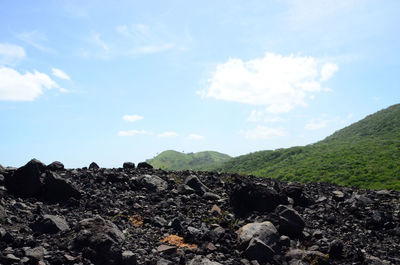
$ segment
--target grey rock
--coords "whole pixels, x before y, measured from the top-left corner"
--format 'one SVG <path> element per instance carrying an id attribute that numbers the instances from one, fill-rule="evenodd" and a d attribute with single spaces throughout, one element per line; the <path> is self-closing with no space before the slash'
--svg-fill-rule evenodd
<path id="1" fill-rule="evenodd" d="M 280 237 L 277 230 L 273 224 L 268 221 L 260 223 L 251 223 L 247 224 L 242 227 L 237 231 L 239 247 L 242 249 L 246 249 L 253 238 L 257 238 L 267 245 L 273 248 L 279 245 L 279 241 Z"/>
<path id="2" fill-rule="evenodd" d="M 142 175 L 144 176 L 139 177 L 139 181 L 143 186 L 152 191 L 156 191 L 158 192 L 166 190 L 168 188 L 168 184 L 166 181 L 159 177 L 155 175 Z"/>
<path id="3" fill-rule="evenodd" d="M 7 217 L 7 214 L 5 209 L 1 204 L 0 207 L 0 222 L 4 222 Z"/>
<path id="4" fill-rule="evenodd" d="M 42 260 L 45 254 L 45 248 L 44 248 L 40 246 L 34 248 L 25 250 L 25 256 L 29 258 L 37 261 Z"/>
<path id="5" fill-rule="evenodd" d="M 211 192 L 205 192 L 202 196 L 204 199 L 212 201 L 219 200 L 220 198 L 221 197 L 216 194 Z"/>
<path id="6" fill-rule="evenodd" d="M 49 234 L 53 234 L 57 233 L 61 231 L 66 231 L 70 229 L 69 225 L 63 217 L 52 215 L 43 215 L 42 219 L 36 222 L 31 225 L 32 230 L 36 231 L 37 232 Z"/>
<path id="7" fill-rule="evenodd" d="M 131 251 L 123 251 L 122 254 L 122 265 L 136 265 L 137 263 L 137 258 L 135 254 Z"/>
<path id="8" fill-rule="evenodd" d="M 221 263 L 215 262 L 212 261 L 207 258 L 200 256 L 195 256 L 194 258 L 187 263 L 185 264 L 188 265 L 222 265 Z"/>

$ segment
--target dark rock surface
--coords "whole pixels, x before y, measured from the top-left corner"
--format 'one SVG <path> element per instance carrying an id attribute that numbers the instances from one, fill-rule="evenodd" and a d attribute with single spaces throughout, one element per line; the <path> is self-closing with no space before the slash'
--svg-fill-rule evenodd
<path id="1" fill-rule="evenodd" d="M 393 191 L 360 190 L 319 183 L 305 184 L 280 182 L 275 180 L 209 172 L 168 172 L 144 166 L 126 166 L 116 169 L 106 169 L 93 166 L 88 169 L 66 169 L 53 163 L 46 167 L 41 161 L 33 160 L 19 169 L 7 168 L 0 171 L 5 180 L 0 182 L 0 264 L 69 264 L 90 265 L 95 264 L 198 265 L 231 264 L 235 265 L 300 264 L 400 264 L 400 193 Z"/>

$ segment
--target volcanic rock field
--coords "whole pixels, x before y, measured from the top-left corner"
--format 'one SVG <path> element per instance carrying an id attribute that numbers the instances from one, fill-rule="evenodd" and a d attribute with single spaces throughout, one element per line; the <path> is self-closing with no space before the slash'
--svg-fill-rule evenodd
<path id="1" fill-rule="evenodd" d="M 240 265 L 287 264 L 400 264 L 400 192 L 363 190 L 320 183 L 301 184 L 280 182 L 272 179 L 213 172 L 169 171 L 158 170 L 145 163 L 124 163 L 122 168 L 104 169 L 93 163 L 87 168 L 65 169 L 62 163 L 54 162 L 47 166 L 35 158 L 20 168 L 0 167 L 0 264 L 100 264 L 203 265 L 234 264 Z"/>

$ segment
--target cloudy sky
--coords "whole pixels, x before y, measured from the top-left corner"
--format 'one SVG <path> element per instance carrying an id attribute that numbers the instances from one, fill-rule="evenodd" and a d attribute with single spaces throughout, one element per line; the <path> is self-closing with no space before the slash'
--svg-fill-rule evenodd
<path id="1" fill-rule="evenodd" d="M 214 150 L 235 156 L 255 151 L 309 144 L 323 139 L 334 132 L 381 109 L 400 102 L 400 1 L 350 0 L 186 1 L 0 1 L 0 164 L 7 166 L 20 166 L 34 157 L 48 163 L 58 159 L 68 167 L 83 167 L 95 160 L 102 167 L 118 167 L 125 161 L 140 162 L 166 149 L 188 152 Z"/>

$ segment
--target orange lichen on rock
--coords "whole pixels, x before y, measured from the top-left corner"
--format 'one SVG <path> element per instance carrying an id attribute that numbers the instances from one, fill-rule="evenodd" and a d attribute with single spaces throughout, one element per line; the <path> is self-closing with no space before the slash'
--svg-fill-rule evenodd
<path id="1" fill-rule="evenodd" d="M 169 235 L 161 240 L 161 242 L 166 242 L 170 244 L 171 245 L 177 246 L 179 248 L 185 248 L 185 247 L 189 249 L 196 249 L 197 247 L 197 245 L 195 244 L 190 244 L 184 243 L 184 239 L 182 237 L 175 235 Z"/>
<path id="2" fill-rule="evenodd" d="M 139 227 L 143 226 L 143 217 L 140 215 L 133 215 L 129 217 L 129 221 L 134 225 L 137 227 Z"/>

